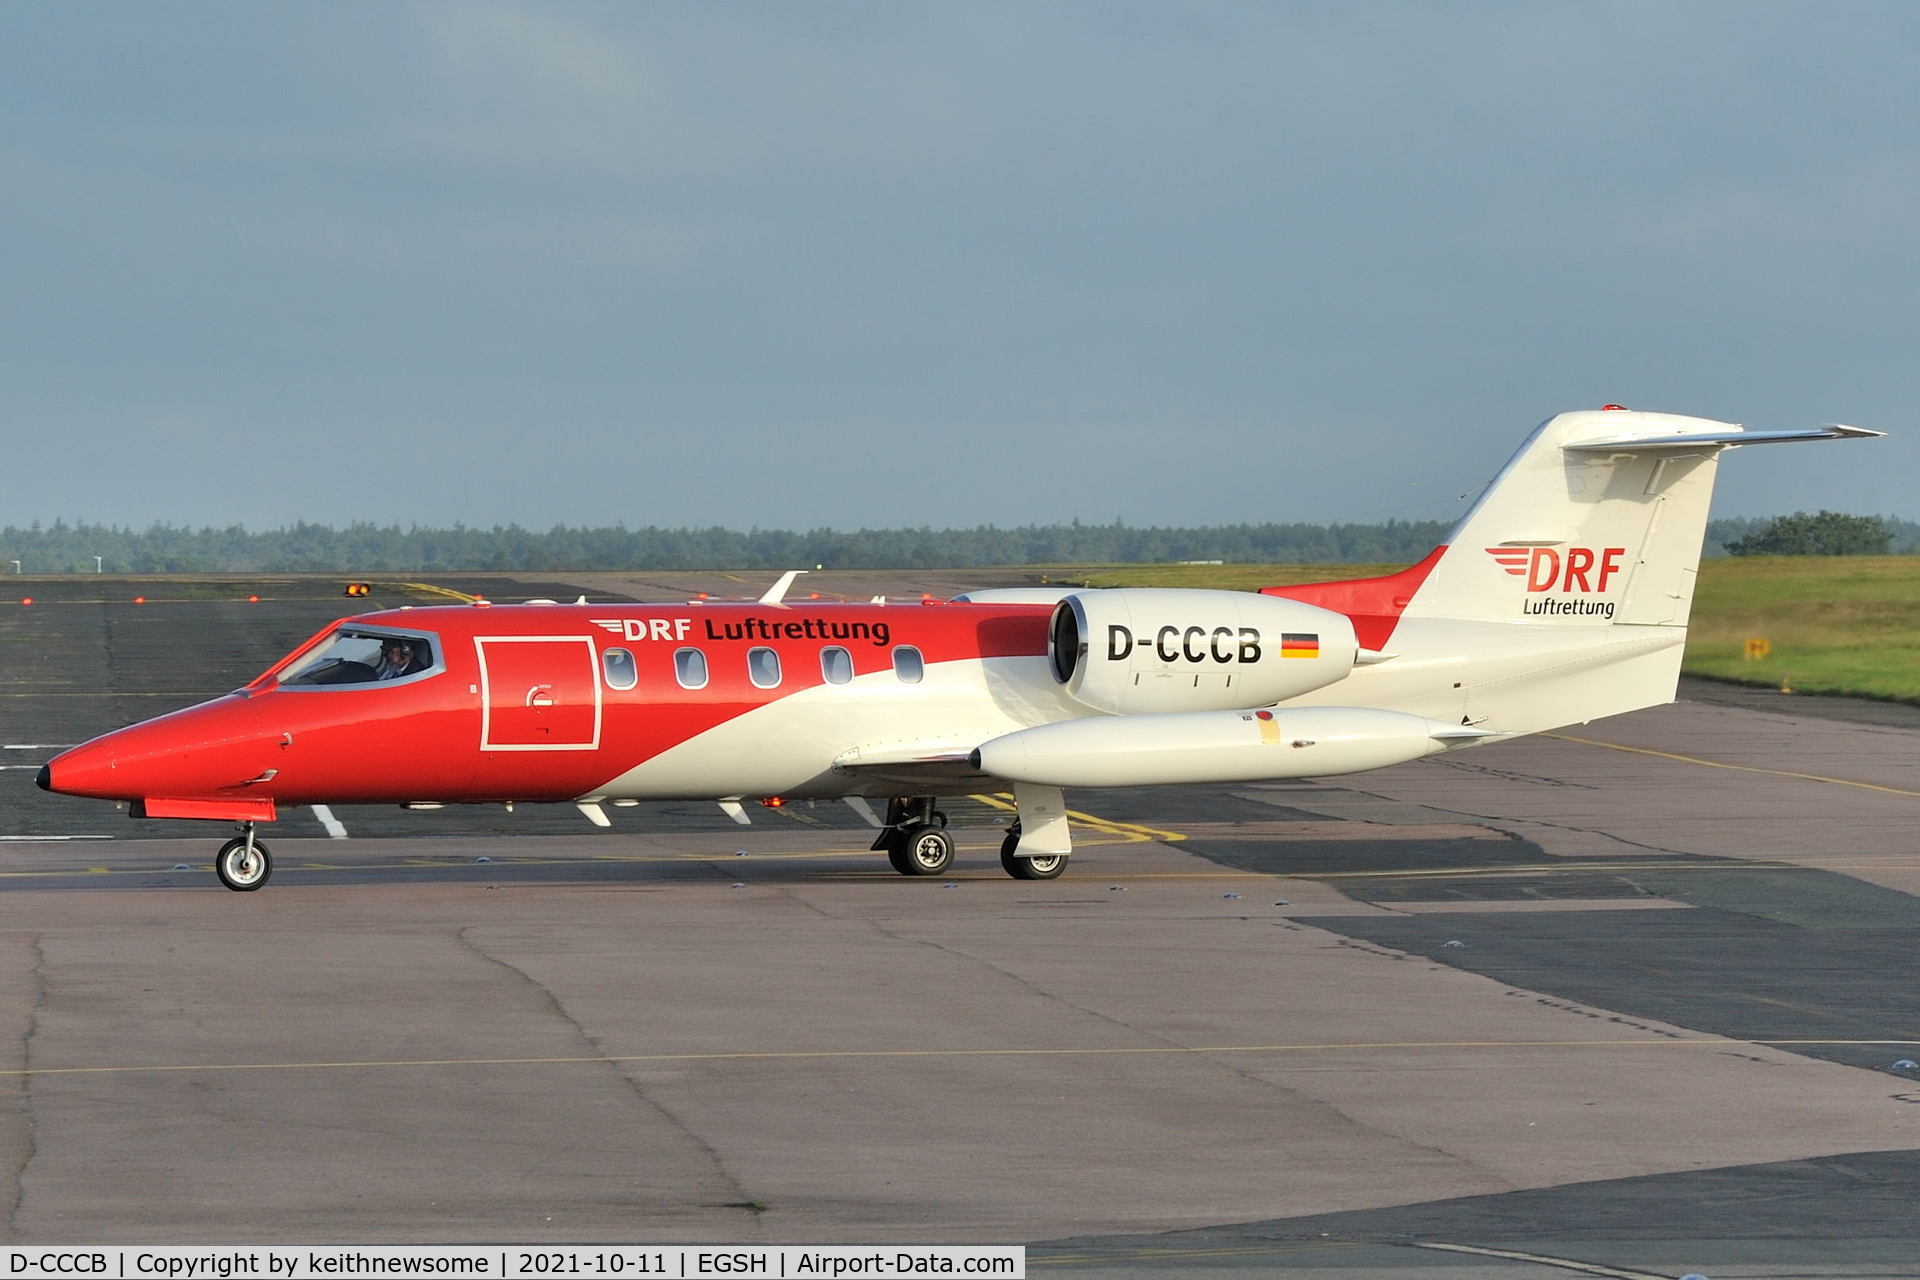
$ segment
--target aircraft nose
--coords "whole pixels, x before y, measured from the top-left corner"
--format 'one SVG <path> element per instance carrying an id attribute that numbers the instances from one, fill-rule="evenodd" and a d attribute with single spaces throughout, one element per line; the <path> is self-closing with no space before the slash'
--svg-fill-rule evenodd
<path id="1" fill-rule="evenodd" d="M 55 793 L 127 801 L 203 797 L 232 791 L 262 774 L 270 740 L 262 733 L 254 707 L 248 700 L 229 696 L 113 731 L 55 755 L 37 774 L 38 785 Z"/>
<path id="2" fill-rule="evenodd" d="M 113 744 L 96 739 L 60 753 L 38 770 L 35 781 L 41 789 L 62 794 L 109 795 L 118 762 Z"/>

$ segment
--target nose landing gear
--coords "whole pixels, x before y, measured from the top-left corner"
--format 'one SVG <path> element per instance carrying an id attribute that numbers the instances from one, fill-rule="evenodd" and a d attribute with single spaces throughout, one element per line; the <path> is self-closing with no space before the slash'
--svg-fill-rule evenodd
<path id="1" fill-rule="evenodd" d="M 272 867 L 270 852 L 265 844 L 255 839 L 253 822 L 242 823 L 242 835 L 223 845 L 216 856 L 215 867 L 216 875 L 228 889 L 241 892 L 257 890 L 268 881 Z"/>

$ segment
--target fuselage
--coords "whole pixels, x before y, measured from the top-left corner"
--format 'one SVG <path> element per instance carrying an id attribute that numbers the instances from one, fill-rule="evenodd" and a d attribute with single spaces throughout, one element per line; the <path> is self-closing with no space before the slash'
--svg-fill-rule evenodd
<path id="1" fill-rule="evenodd" d="M 133 801 L 167 817 L 170 802 L 186 802 L 187 816 L 266 818 L 275 805 L 302 804 L 881 794 L 889 788 L 835 765 L 848 752 L 965 750 L 1000 733 L 1093 712 L 1067 698 L 1047 671 L 1047 605 L 783 604 L 447 606 L 375 612 L 340 620 L 249 684 L 223 697 L 105 735 L 52 761 L 48 785 L 62 792 Z M 405 637 L 424 658 L 423 669 L 398 678 L 376 679 L 372 654 L 389 637 Z"/>

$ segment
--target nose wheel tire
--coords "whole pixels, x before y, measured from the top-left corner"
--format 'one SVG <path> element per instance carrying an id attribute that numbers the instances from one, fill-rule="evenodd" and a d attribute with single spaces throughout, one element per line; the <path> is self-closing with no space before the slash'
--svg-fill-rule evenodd
<path id="1" fill-rule="evenodd" d="M 244 837 L 238 837 L 222 846 L 216 858 L 215 869 L 217 876 L 228 889 L 235 891 L 247 891 L 256 890 L 266 883 L 271 873 L 271 857 L 266 845 L 256 840 L 250 846 Z"/>
<path id="2" fill-rule="evenodd" d="M 1032 857 L 1019 857 L 1016 852 L 1021 834 L 1016 826 L 1003 840 L 1000 853 L 1001 863 L 1006 873 L 1014 879 L 1034 881 L 1055 879 L 1063 874 L 1068 860 L 1067 855 L 1057 854 Z"/>
<path id="3" fill-rule="evenodd" d="M 902 829 L 888 847 L 889 862 L 899 874 L 911 876 L 930 876 L 942 874 L 950 867 L 954 853 L 954 841 L 944 827 L 923 824 Z"/>

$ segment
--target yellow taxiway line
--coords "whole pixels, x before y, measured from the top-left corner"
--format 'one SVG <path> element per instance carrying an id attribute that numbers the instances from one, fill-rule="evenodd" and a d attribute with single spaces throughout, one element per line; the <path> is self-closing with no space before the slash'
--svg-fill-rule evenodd
<path id="1" fill-rule="evenodd" d="M 1889 794 L 1920 798 L 1920 791 L 1827 776 L 1718 761 L 1654 749 L 1630 746 L 1549 731 L 1541 736 L 1568 742 L 1675 761 L 1705 767 L 1753 773 L 1769 776 L 1816 782 Z"/>
<path id="2" fill-rule="evenodd" d="M 470 604 L 481 597 L 432 584 L 413 582 L 404 582 L 397 585 L 405 589 L 432 596 L 447 598 L 458 602 Z"/>
<path id="3" fill-rule="evenodd" d="M 1069 821 L 1102 833 L 1121 837 L 1124 843 L 1153 842 L 1174 843 L 1188 839 L 1184 834 L 1140 825 L 1118 822 L 1082 812 L 1069 810 L 1067 814 Z M 1006 812 L 1017 812 L 1016 806 L 1007 795 L 975 794 L 971 798 L 989 807 Z"/>

